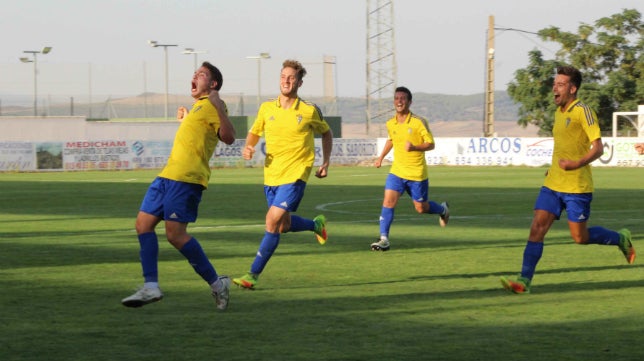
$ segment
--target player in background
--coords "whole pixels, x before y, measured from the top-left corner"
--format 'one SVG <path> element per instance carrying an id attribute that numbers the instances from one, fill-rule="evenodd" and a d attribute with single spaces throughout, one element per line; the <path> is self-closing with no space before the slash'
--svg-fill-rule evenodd
<path id="1" fill-rule="evenodd" d="M 135 226 L 140 246 L 140 259 L 143 272 L 144 286 L 132 295 L 123 299 L 122 304 L 128 307 L 139 307 L 162 299 L 163 295 L 158 283 L 158 240 L 155 228 L 164 219 L 167 241 L 180 251 L 194 269 L 209 285 L 218 309 L 225 310 L 228 304 L 230 280 L 227 276 L 219 276 L 197 240 L 187 233 L 187 224 L 197 220 L 198 207 L 203 191 L 207 189 L 211 172 L 209 161 L 219 140 L 231 145 L 235 139 L 234 129 L 226 114 L 226 107 L 218 93 L 223 83 L 222 75 L 218 68 L 205 61 L 200 68 L 196 70 L 192 78 L 191 94 L 195 101 L 190 111 L 183 107 L 178 108 L 177 119 L 182 122 L 177 131 L 169 158 L 164 168 L 151 184 L 146 193 L 137 216 Z"/>
<path id="2" fill-rule="evenodd" d="M 389 233 L 394 217 L 394 210 L 401 196 L 405 192 L 410 195 L 417 213 L 434 214 L 439 214 L 439 224 L 444 228 L 447 224 L 450 216 L 447 201 L 440 204 L 429 200 L 428 193 L 429 184 L 425 152 L 433 150 L 435 146 L 434 139 L 425 119 L 414 114 L 409 110 L 412 103 L 412 93 L 405 87 L 398 87 L 395 91 L 393 104 L 397 114 L 386 122 L 388 138 L 379 157 L 375 162 L 375 167 L 380 168 L 383 160 L 393 147 L 394 151 L 394 158 L 392 166 L 386 180 L 383 203 L 379 220 L 380 224 L 380 236 L 378 240 L 370 245 L 372 250 L 386 251 L 390 249 Z"/>
<path id="3" fill-rule="evenodd" d="M 535 202 L 533 219 L 527 243 L 524 250 L 522 267 L 520 275 L 515 281 L 501 276 L 501 283 L 506 289 L 515 293 L 529 293 L 536 267 L 542 255 L 545 236 L 555 220 L 559 220 L 562 210 L 566 211 L 571 238 L 578 244 L 593 244 L 617 246 L 631 265 L 635 259 L 635 251 L 632 244 L 630 231 L 626 229 L 615 231 L 598 226 L 588 228 L 587 223 L 590 216 L 593 187 L 593 182 L 590 163 L 603 155 L 603 145 L 596 113 L 576 97 L 582 81 L 582 75 L 575 67 L 561 66 L 557 70 L 553 86 L 554 101 L 557 106 L 553 128 L 554 147 L 551 165 L 547 172 L 545 181 Z"/>
<path id="4" fill-rule="evenodd" d="M 314 133 L 322 134 L 322 162 L 315 174 L 319 179 L 327 176 L 332 146 L 333 134 L 317 106 L 298 97 L 298 90 L 302 85 L 306 71 L 302 64 L 294 60 L 285 60 L 283 64 L 280 77 L 280 94 L 277 99 L 270 100 L 261 104 L 257 117 L 247 136 L 242 155 L 244 159 L 249 160 L 253 157 L 256 145 L 263 134 L 266 144 L 266 158 L 264 168 L 264 190 L 268 206 L 265 221 L 265 232 L 249 272 L 244 276 L 233 279 L 234 283 L 243 288 L 254 289 L 258 279 L 280 242 L 280 234 L 288 232 L 313 231 L 320 244 L 325 244 L 327 238 L 326 229 L 326 218 L 320 214 L 312 220 L 303 218 L 291 213 L 296 212 L 303 195 L 315 158 Z"/>

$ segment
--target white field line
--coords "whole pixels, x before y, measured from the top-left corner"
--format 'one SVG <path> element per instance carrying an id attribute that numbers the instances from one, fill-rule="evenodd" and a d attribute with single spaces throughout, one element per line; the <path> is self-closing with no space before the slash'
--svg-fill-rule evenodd
<path id="1" fill-rule="evenodd" d="M 375 208 L 370 212 L 358 212 L 336 209 L 347 204 L 366 202 L 379 201 L 383 198 L 371 198 L 327 203 L 317 205 L 315 209 L 326 213 L 356 216 L 369 216 L 369 219 L 357 219 L 347 220 L 348 217 L 344 216 L 336 218 L 330 217 L 329 221 L 335 224 L 379 223 L 379 208 Z M 449 216 L 451 220 L 482 220 L 505 219 L 528 220 L 532 219 L 532 211 L 529 207 L 524 213 L 515 215 L 497 214 L 476 214 L 454 215 Z M 602 220 L 629 222 L 642 220 L 634 216 L 627 218 L 618 215 L 631 214 L 635 214 L 634 210 L 605 211 L 597 210 L 593 210 L 591 214 L 591 224 L 593 219 L 592 215 L 600 215 Z M 248 224 L 210 226 L 206 225 L 194 226 L 188 228 L 193 231 L 198 230 L 235 229 L 243 229 L 264 227 L 264 223 L 252 223 Z M 395 217 L 397 221 L 405 221 L 426 220 L 428 215 L 423 215 L 401 216 L 399 215 Z M 120 233 L 135 233 L 134 229 L 107 231 L 105 233 L 113 232 Z M 567 216 L 563 213 L 560 221 L 565 222 Z M 498 194 L 508 195 L 508 193 L 500 193 Z M 606 217 L 612 215 L 617 217 Z"/>

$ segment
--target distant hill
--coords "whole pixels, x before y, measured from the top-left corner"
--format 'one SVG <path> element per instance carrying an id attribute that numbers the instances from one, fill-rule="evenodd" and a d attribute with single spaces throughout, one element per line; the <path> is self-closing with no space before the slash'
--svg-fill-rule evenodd
<path id="1" fill-rule="evenodd" d="M 419 93 L 414 93 L 411 108 L 412 112 L 427 118 L 430 122 L 484 120 L 484 94 L 462 95 L 454 95 Z M 338 114 L 342 116 L 344 123 L 361 123 L 365 121 L 366 107 L 366 100 L 362 98 L 339 98 L 337 102 Z M 495 96 L 495 120 L 501 122 L 508 121 L 517 122 L 519 105 L 514 103 L 506 91 L 496 91 Z M 308 99 L 319 104 L 325 114 L 332 115 L 328 110 L 330 106 L 321 99 Z"/>
<path id="2" fill-rule="evenodd" d="M 46 107 L 40 104 L 39 111 L 42 115 L 57 116 L 79 115 L 94 118 L 156 118 L 163 117 L 165 113 L 165 98 L 163 94 L 149 93 L 131 97 L 115 98 L 109 98 L 102 102 L 96 102 L 91 105 L 91 112 L 87 103 L 77 103 L 51 104 Z M 462 95 L 455 95 L 415 93 L 411 108 L 413 112 L 429 119 L 430 123 L 437 122 L 466 121 L 482 121 L 484 112 L 484 94 Z M 366 98 L 350 97 L 339 97 L 335 104 L 322 97 L 305 98 L 319 105 L 325 115 L 338 115 L 342 117 L 344 123 L 364 123 L 366 119 Z M 516 122 L 519 106 L 512 101 L 505 91 L 496 91 L 495 96 L 495 120 L 500 122 L 509 121 Z M 249 115 L 254 116 L 257 108 L 255 96 L 227 96 L 223 93 L 222 98 L 226 101 L 230 115 Z M 188 106 L 192 103 L 192 98 L 188 96 L 169 95 L 168 102 L 168 116 L 173 118 L 177 107 L 181 105 Z M 22 116 L 28 116 L 33 115 L 33 109 L 27 106 L 1 106 L 0 115 L 7 116 L 15 115 Z"/>

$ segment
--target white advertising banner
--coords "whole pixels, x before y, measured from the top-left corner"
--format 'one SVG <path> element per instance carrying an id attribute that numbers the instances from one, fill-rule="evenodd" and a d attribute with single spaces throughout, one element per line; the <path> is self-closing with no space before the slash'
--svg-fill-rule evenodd
<path id="1" fill-rule="evenodd" d="M 217 146 L 209 162 L 211 167 L 243 167 L 258 164 L 256 159 L 246 162 L 242 157 L 242 152 L 245 141 L 244 139 L 236 139 L 232 145 L 228 145 L 220 141 Z M 255 158 L 258 158 L 261 152 L 256 152 Z M 263 138 L 259 140 L 262 145 L 263 143 Z M 263 165 L 263 156 L 261 159 Z M 259 143 L 256 148 L 260 147 Z"/>
<path id="2" fill-rule="evenodd" d="M 333 139 L 333 149 L 331 155 L 331 164 L 350 165 L 355 165 L 367 163 L 372 163 L 374 159 L 378 156 L 380 147 L 378 141 L 371 139 Z M 316 165 L 321 163 L 322 156 L 320 139 L 316 139 Z"/>
<path id="3" fill-rule="evenodd" d="M 373 161 L 378 154 L 379 144 L 376 139 L 347 139 L 337 138 L 333 140 L 333 149 L 331 155 L 331 163 L 335 165 L 358 165 Z M 256 151 L 252 160 L 246 161 L 241 158 L 241 152 L 244 144 L 244 140 L 237 140 L 233 145 L 229 146 L 225 145 L 215 151 L 215 157 L 211 160 L 211 164 L 221 165 L 222 164 L 242 166 L 263 166 L 266 155 L 265 138 L 261 138 L 255 147 Z M 319 137 L 314 140 L 315 146 L 315 160 L 314 165 L 319 166 L 322 162 L 322 142 Z"/>
<path id="4" fill-rule="evenodd" d="M 28 142 L 0 142 L 0 171 L 32 171 L 36 169 L 36 160 L 34 143 Z"/>
<path id="5" fill-rule="evenodd" d="M 172 140 L 151 141 L 108 139 L 99 141 L 40 142 L 0 142 L 0 171 L 75 170 L 115 170 L 138 169 L 159 169 L 165 165 L 172 147 Z M 469 138 L 435 138 L 436 148 L 425 153 L 427 164 L 432 165 L 473 166 L 544 166 L 550 164 L 554 144 L 552 138 L 534 138 L 500 137 L 490 138 L 473 137 Z M 370 166 L 383 149 L 386 139 L 334 139 L 331 161 L 332 165 L 365 165 Z M 634 148 L 635 144 L 644 142 L 643 138 L 603 138 L 604 146 L 604 155 L 591 165 L 596 166 L 631 167 L 644 167 L 644 155 L 639 155 Z M 265 143 L 263 137 L 256 146 L 256 151 L 253 159 L 249 161 L 243 160 L 241 156 L 245 140 L 239 139 L 229 146 L 220 141 L 210 161 L 211 167 L 262 167 L 266 156 Z M 321 138 L 315 140 L 316 167 L 322 162 L 322 151 Z M 393 160 L 393 151 L 385 158 L 389 161 Z"/>
<path id="6" fill-rule="evenodd" d="M 553 138 L 528 138 L 508 137 L 492 138 L 435 138 L 436 148 L 425 153 L 427 164 L 432 165 L 479 166 L 505 166 L 509 165 L 538 167 L 550 164 L 554 146 Z M 634 148 L 635 144 L 644 140 L 636 138 L 602 138 L 604 146 L 604 155 L 591 165 L 596 166 L 644 167 L 644 155 L 639 155 Z M 378 139 L 378 153 L 383 147 L 386 139 Z M 385 159 L 393 161 L 393 151 Z"/>
<path id="7" fill-rule="evenodd" d="M 137 140 L 132 142 L 131 143 L 130 148 L 132 152 L 131 165 L 134 169 L 155 169 L 162 168 L 167 161 L 174 141 L 167 140 L 161 141 L 145 141 Z"/>
<path id="8" fill-rule="evenodd" d="M 639 155 L 634 148 L 636 143 L 644 143 L 644 139 L 630 138 L 602 138 L 604 142 L 604 154 L 596 161 L 591 164 L 598 166 L 632 167 L 644 167 L 644 155 Z"/>
<path id="9" fill-rule="evenodd" d="M 120 140 L 105 140 L 101 141 L 76 141 L 64 142 L 62 151 L 63 163 L 63 170 L 112 170 L 133 169 L 131 164 L 132 158 L 131 148 L 128 141 Z"/>

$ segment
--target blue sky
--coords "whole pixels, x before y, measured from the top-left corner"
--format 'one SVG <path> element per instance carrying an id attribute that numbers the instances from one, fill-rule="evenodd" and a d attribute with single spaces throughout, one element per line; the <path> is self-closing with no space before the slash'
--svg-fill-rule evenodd
<path id="1" fill-rule="evenodd" d="M 208 52 L 197 56 L 199 61 L 208 60 L 221 67 L 225 78 L 223 93 L 257 94 L 257 62 L 245 57 L 269 52 L 272 58 L 262 61 L 262 94 L 277 94 L 280 63 L 287 58 L 295 58 L 303 62 L 309 71 L 301 95 L 322 95 L 322 56 L 336 56 L 337 96 L 365 96 L 366 28 L 366 0 L 360 0 L 180 0 L 22 0 L 4 2 L 0 6 L 0 30 L 3 45 L 0 49 L 0 96 L 8 94 L 31 95 L 33 91 L 33 66 L 19 62 L 24 50 L 40 50 L 44 46 L 53 46 L 52 52 L 38 57 L 38 95 L 70 96 L 89 93 L 117 96 L 139 94 L 145 90 L 160 93 L 164 91 L 164 55 L 162 49 L 149 47 L 147 40 L 179 45 L 168 49 L 169 93 L 188 94 L 195 56 L 180 53 L 186 47 Z M 549 26 L 556 26 L 566 31 L 575 31 L 579 26 L 633 7 L 644 14 L 644 3 L 640 0 L 545 0 L 533 1 L 501 0 L 452 0 L 448 1 L 394 0 L 395 32 L 399 85 L 405 85 L 415 92 L 454 94 L 482 93 L 484 82 L 485 37 L 489 15 L 494 15 L 496 27 L 536 31 Z M 527 65 L 527 52 L 539 48 L 547 58 L 553 57 L 557 44 L 541 42 L 533 35 L 516 32 L 496 32 L 496 89 L 504 89 L 516 70 Z"/>

